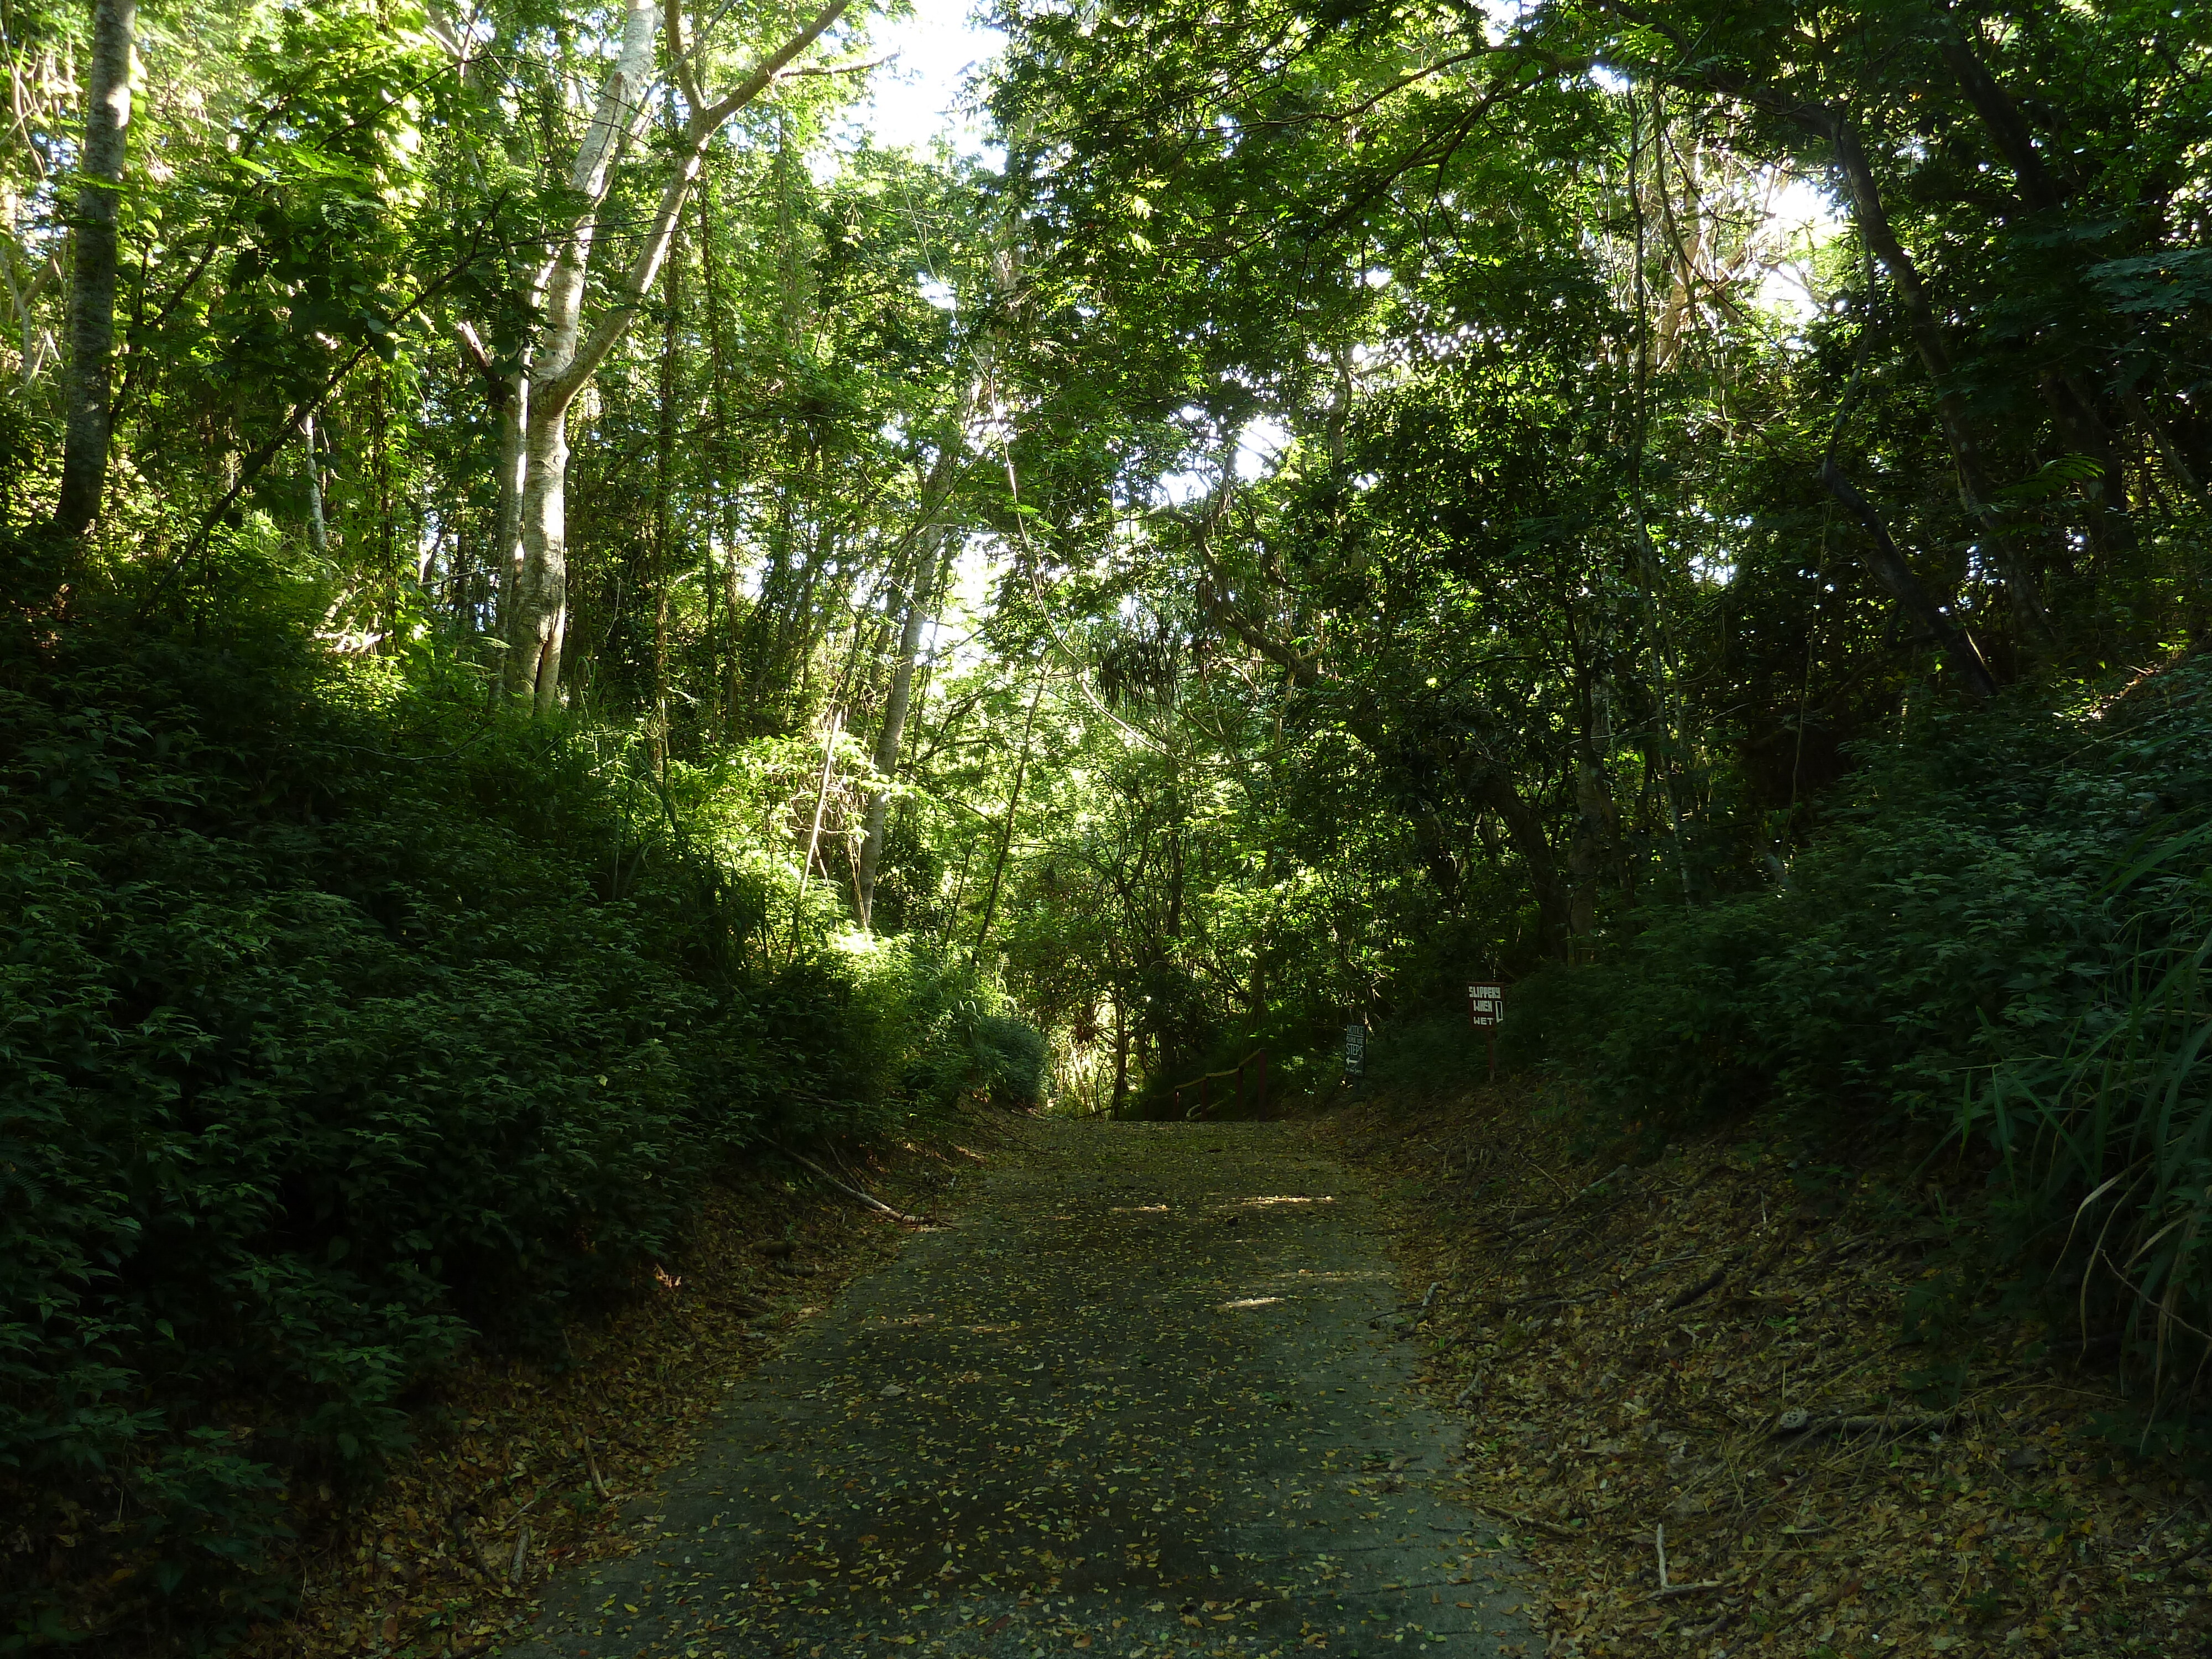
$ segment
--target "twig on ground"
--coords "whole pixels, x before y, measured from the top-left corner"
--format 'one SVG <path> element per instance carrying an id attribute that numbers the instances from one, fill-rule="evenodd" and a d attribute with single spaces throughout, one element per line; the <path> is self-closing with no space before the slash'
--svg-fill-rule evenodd
<path id="1" fill-rule="evenodd" d="M 1836 1434 L 1850 1435 L 1873 1433 L 1897 1436 L 1922 1432 L 1934 1432 L 1949 1425 L 1956 1413 L 1951 1413 L 1917 1415 L 1909 1418 L 1889 1415 L 1841 1415 L 1814 1419 L 1798 1409 L 1784 1413 L 1772 1431 L 1776 1437 Z"/>
<path id="2" fill-rule="evenodd" d="M 599 1470 L 592 1452 L 588 1435 L 580 1430 L 583 1455 L 591 1484 L 603 1501 L 611 1501 L 611 1493 Z"/>
<path id="3" fill-rule="evenodd" d="M 1478 1512 L 1512 1522 L 1516 1525 L 1543 1531 L 1560 1538 L 1573 1538 L 1581 1536 L 1575 1529 L 1522 1513 L 1472 1500 L 1468 1505 Z"/>
<path id="4" fill-rule="evenodd" d="M 833 1187 L 871 1208 L 905 1224 L 916 1225 L 926 1224 L 924 1218 L 909 1215 L 837 1177 L 811 1160 L 777 1143 L 769 1142 L 774 1150 L 813 1173 Z"/>
<path id="5" fill-rule="evenodd" d="M 1735 1610 L 1724 1608 L 1712 1619 L 1704 1625 L 1690 1629 L 1682 1633 L 1693 1644 L 1716 1634 L 1735 1617 Z"/>
<path id="6" fill-rule="evenodd" d="M 1619 1166 L 1609 1173 L 1589 1183 L 1573 1195 L 1574 1200 L 1578 1200 L 1607 1183 L 1629 1172 L 1630 1166 L 1625 1164 Z"/>
<path id="7" fill-rule="evenodd" d="M 1571 1203 L 1577 1195 L 1570 1191 L 1564 1184 L 1548 1172 L 1532 1157 L 1526 1157 L 1525 1161 L 1558 1190 L 1568 1203 Z"/>
<path id="8" fill-rule="evenodd" d="M 1667 1304 L 1666 1312 L 1678 1311 L 1696 1303 L 1719 1285 L 1727 1276 L 1728 1269 L 1725 1265 L 1705 1279 L 1680 1292 Z"/>

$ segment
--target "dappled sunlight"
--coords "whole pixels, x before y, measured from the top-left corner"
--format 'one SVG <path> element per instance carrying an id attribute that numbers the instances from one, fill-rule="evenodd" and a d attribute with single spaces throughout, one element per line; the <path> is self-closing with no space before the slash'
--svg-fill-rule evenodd
<path id="1" fill-rule="evenodd" d="M 0 246 L 0 1632 L 53 1652 L 257 1659 L 845 1659 L 861 1644 L 1154 1659 L 1517 1649 L 1571 1656 L 2205 1650 L 2212 1378 L 2212 33 L 2179 5 L 1752 7 L 1735 0 L 497 0 L 189 5 L 14 0 Z M 1449 1425 L 1403 1407 L 1416 1369 L 1474 1434 L 1486 1532 L 1428 1479 Z M 1544 1627 L 1444 1587 L 1521 1545 Z M 557 1654 L 525 1633 L 540 1593 L 616 1576 Z M 1383 1222 L 1455 1255 L 1402 1285 L 1375 1253 Z M 1301 1550 L 1343 1547 L 1346 1595 L 1322 1595 Z M 714 1543 L 641 1519 L 688 1492 Z"/>

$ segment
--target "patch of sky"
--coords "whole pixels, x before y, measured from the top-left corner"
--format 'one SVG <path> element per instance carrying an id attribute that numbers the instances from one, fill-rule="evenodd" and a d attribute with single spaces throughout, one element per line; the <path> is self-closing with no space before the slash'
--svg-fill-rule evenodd
<path id="1" fill-rule="evenodd" d="M 1239 437 L 1235 464 L 1238 477 L 1249 483 L 1271 472 L 1279 464 L 1294 435 L 1285 424 L 1272 416 L 1261 416 L 1248 425 Z"/>
<path id="2" fill-rule="evenodd" d="M 1237 436 L 1234 464 L 1237 478 L 1252 483 L 1271 474 L 1280 464 L 1294 437 L 1289 427 L 1273 416 L 1261 416 L 1246 423 Z M 1182 505 L 1203 498 L 1215 489 L 1219 477 L 1212 466 L 1201 465 L 1165 473 L 1159 480 L 1156 497 L 1162 505 Z"/>
<path id="3" fill-rule="evenodd" d="M 1799 175 L 1777 175 L 1765 195 L 1765 225 L 1762 234 L 1776 251 L 1761 279 L 1758 295 L 1759 303 L 1800 329 L 1825 306 L 1826 298 L 1814 285 L 1815 260 L 1820 250 L 1843 231 L 1844 222 L 1830 192 L 1812 180 Z"/>
<path id="4" fill-rule="evenodd" d="M 1533 9 L 1533 0 L 1481 0 L 1480 10 L 1488 26 L 1490 37 L 1493 42 L 1502 40 L 1521 24 Z"/>
<path id="5" fill-rule="evenodd" d="M 870 134 L 878 146 L 930 150 L 940 139 L 957 155 L 993 161 L 998 150 L 988 140 L 988 125 L 973 94 L 973 82 L 1006 46 L 1005 33 L 979 21 L 971 0 L 915 0 L 909 11 L 877 22 L 868 55 L 890 59 L 871 74 L 866 94 L 853 106 L 848 125 L 854 131 Z"/>

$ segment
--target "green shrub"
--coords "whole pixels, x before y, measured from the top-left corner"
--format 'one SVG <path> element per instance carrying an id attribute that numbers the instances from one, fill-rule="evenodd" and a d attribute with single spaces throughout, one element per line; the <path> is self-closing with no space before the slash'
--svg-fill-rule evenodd
<path id="1" fill-rule="evenodd" d="M 1952 712 L 1930 720 L 1910 742 L 1869 744 L 1825 835 L 1796 860 L 1789 885 L 1696 906 L 1652 905 L 1615 959 L 1590 968 L 1547 971 L 1518 988 L 1508 1052 L 1558 1054 L 1619 1120 L 1662 1129 L 1698 1118 L 1772 1105 L 1947 1116 L 1969 1074 L 2042 1045 L 2095 1004 L 2127 948 L 2106 885 L 2152 817 L 2203 810 L 2212 742 L 2212 713 L 2202 698 L 2203 666 L 2173 671 L 2187 715 L 2154 720 L 2124 710 L 2107 731 L 2088 720 L 2010 709 Z"/>
<path id="2" fill-rule="evenodd" d="M 679 1242 L 701 1182 L 734 1151 L 761 1138 L 873 1133 L 970 1087 L 1014 1091 L 1025 1050 L 969 975 L 902 945 L 888 975 L 807 934 L 766 938 L 776 897 L 763 860 L 711 854 L 603 741 L 546 723 L 484 722 L 477 701 L 282 647 L 278 630 L 246 627 L 191 647 L 67 636 L 0 685 L 0 1502 L 34 1533 L 82 1535 L 71 1578 L 94 1549 L 170 1610 L 241 1617 L 263 1607 L 295 1484 L 364 1480 L 408 1438 L 410 1394 L 467 1342 L 538 1343 L 565 1305 L 611 1291 Z M 6 1553 L 0 1618 L 37 1627 L 43 1557 Z"/>
<path id="3" fill-rule="evenodd" d="M 1995 1148 L 2013 1182 L 2033 1249 L 2083 1280 L 2092 1319 L 2119 1318 L 2155 1343 L 2162 1365 L 2178 1342 L 2200 1354 L 2211 1328 L 2212 1108 L 2203 969 L 2212 938 L 2212 660 L 2198 656 L 2114 699 L 2057 714 L 2016 707 L 1944 713 L 1907 739 L 1867 745 L 1827 833 L 1797 860 L 1788 886 L 1687 908 L 1654 907 L 1616 959 L 1595 967 L 1544 972 L 1517 988 L 1504 1046 L 1516 1060 L 1547 1057 L 1615 1129 L 1658 1137 L 1698 1121 L 1768 1108 L 1837 1124 L 1919 1120 Z"/>

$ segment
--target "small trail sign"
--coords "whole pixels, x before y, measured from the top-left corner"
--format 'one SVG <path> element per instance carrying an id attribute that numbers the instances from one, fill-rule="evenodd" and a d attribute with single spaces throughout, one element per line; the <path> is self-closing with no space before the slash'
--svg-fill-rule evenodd
<path id="1" fill-rule="evenodd" d="M 1344 1071 L 1347 1078 L 1364 1077 L 1364 1047 L 1366 1030 L 1364 1023 L 1346 1024 L 1345 1038 Z"/>
<path id="2" fill-rule="evenodd" d="M 1504 987 L 1500 981 L 1473 981 L 1468 986 L 1470 1026 L 1484 1034 L 1486 1044 L 1489 1079 L 1494 1083 L 1496 1076 L 1496 1029 L 1502 1019 Z"/>

